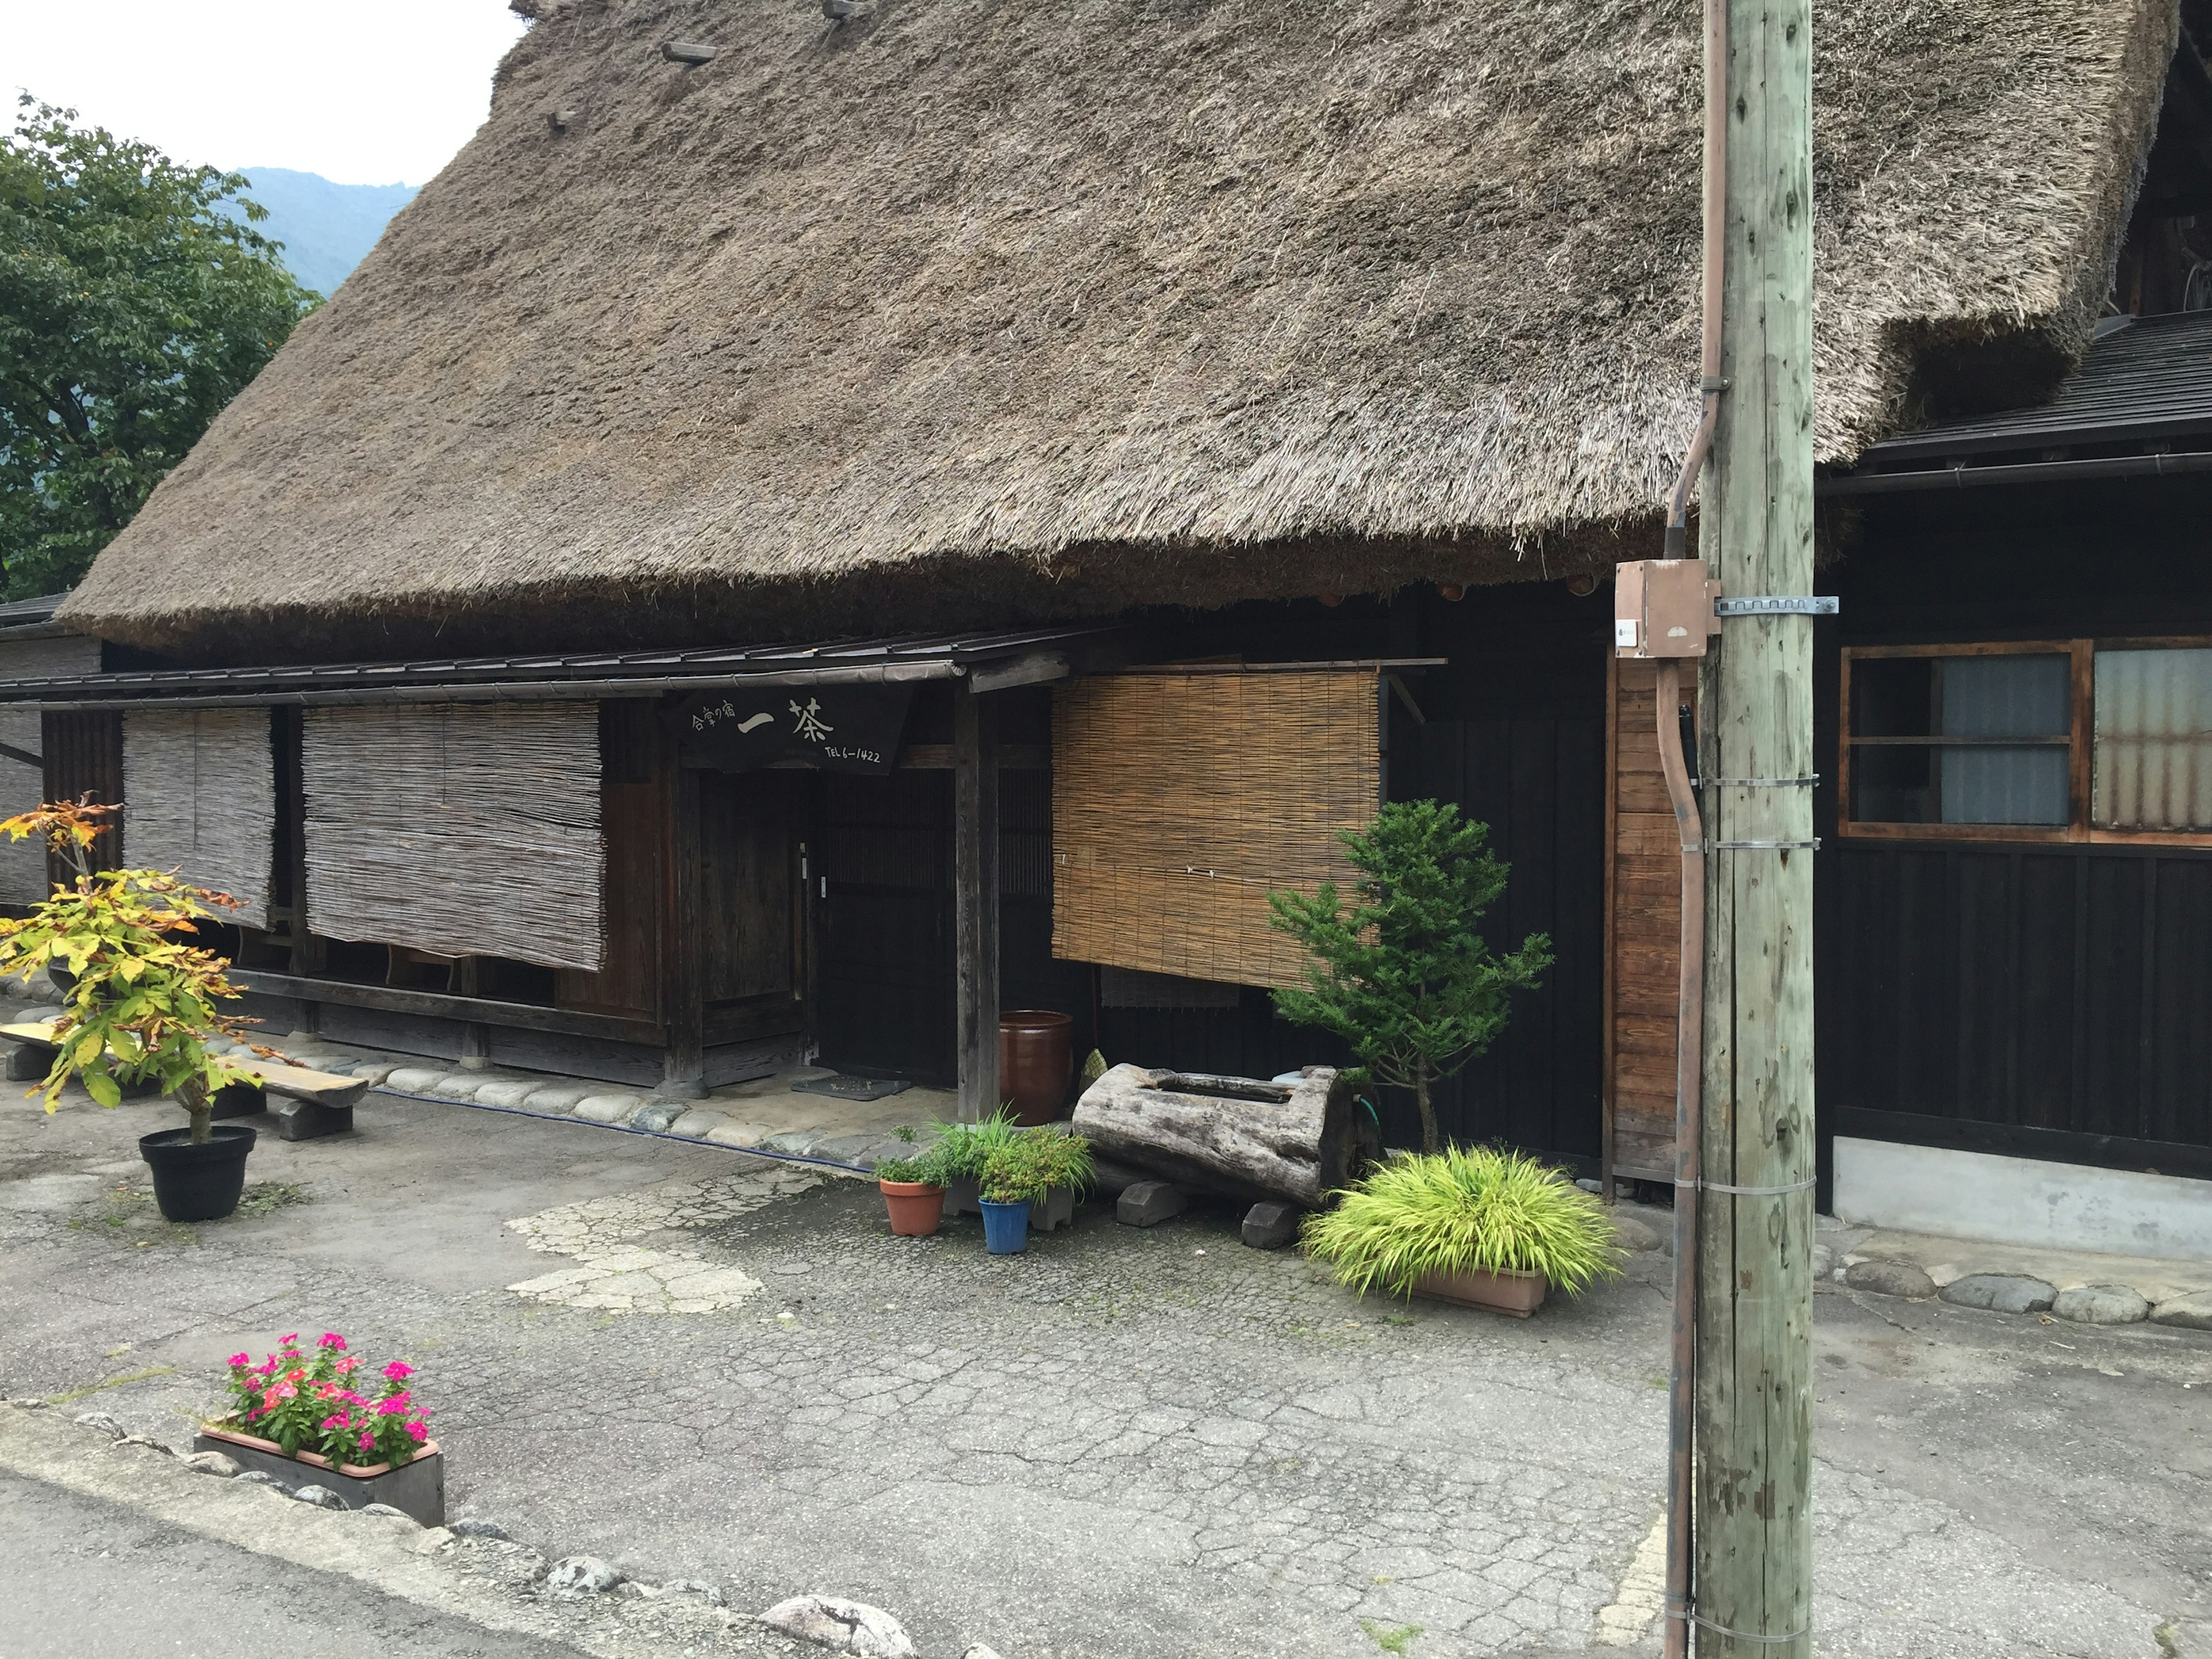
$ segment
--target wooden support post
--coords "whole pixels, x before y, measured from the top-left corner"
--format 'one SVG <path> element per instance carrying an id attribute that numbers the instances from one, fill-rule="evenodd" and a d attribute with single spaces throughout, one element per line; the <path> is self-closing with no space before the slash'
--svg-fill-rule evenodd
<path id="1" fill-rule="evenodd" d="M 955 949 L 959 1118 L 974 1121 L 1000 1106 L 998 1060 L 1000 972 L 998 711 L 992 696 L 975 694 L 964 679 L 955 685 Z"/>
<path id="2" fill-rule="evenodd" d="M 1802 1659 L 1811 1654 L 1810 1370 L 1814 1156 L 1812 789 L 1720 786 L 1705 792 L 1709 854 L 1698 1285 L 1695 1607 L 1698 1659 Z M 1810 0 L 1730 0 L 1722 374 L 1727 385 L 1700 518 L 1700 548 L 1729 597 L 1809 595 L 1814 572 Z M 1701 676 L 1700 775 L 1706 778 L 1798 779 L 1813 771 L 1810 616 L 1729 617 Z"/>
<path id="3" fill-rule="evenodd" d="M 672 769 L 668 871 L 670 907 L 667 917 L 665 1016 L 667 1030 L 661 1095 L 694 1099 L 707 1093 L 704 1061 L 705 919 L 702 913 L 702 860 L 701 793 L 697 771 L 678 766 L 672 744 L 664 750 L 664 764 Z"/>

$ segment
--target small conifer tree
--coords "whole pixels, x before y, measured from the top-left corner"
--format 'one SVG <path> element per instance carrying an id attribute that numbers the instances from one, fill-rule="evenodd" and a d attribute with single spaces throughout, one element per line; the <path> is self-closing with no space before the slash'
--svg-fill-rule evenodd
<path id="1" fill-rule="evenodd" d="M 1478 930 L 1480 917 L 1505 888 L 1510 867 L 1486 850 L 1487 826 L 1462 819 L 1455 805 L 1430 799 L 1387 804 L 1365 830 L 1338 833 L 1360 876 L 1349 908 L 1332 883 L 1309 896 L 1291 890 L 1269 893 L 1272 925 L 1294 938 L 1309 953 L 1304 987 L 1275 990 L 1275 1006 L 1286 1020 L 1333 1030 L 1348 1043 L 1359 1064 L 1354 1078 L 1411 1089 L 1419 1114 L 1425 1153 L 1440 1151 L 1432 1087 L 1485 1050 L 1507 1021 L 1509 993 L 1534 987 L 1554 958 L 1547 935 L 1533 934 L 1512 954 L 1494 954 Z"/>

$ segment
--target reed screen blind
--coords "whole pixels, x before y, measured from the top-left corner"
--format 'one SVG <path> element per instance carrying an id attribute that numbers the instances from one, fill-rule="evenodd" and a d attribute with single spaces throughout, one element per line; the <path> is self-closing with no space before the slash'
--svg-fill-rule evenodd
<path id="1" fill-rule="evenodd" d="M 599 970 L 604 960 L 604 865 L 598 705 L 575 703 L 313 708 L 305 713 L 302 753 L 308 927 L 326 938 L 398 945 L 446 956 L 493 955 L 557 968 Z"/>
<path id="2" fill-rule="evenodd" d="M 0 681 L 97 672 L 100 666 L 100 642 L 93 638 L 73 636 L 0 642 Z M 42 843 L 32 838 L 19 842 L 0 836 L 0 903 L 27 906 L 42 901 L 49 893 L 47 857 Z M 0 755 L 0 817 L 10 817 L 35 809 L 46 797 L 45 777 L 41 765 Z M 0 743 L 24 756 L 42 757 L 45 750 L 43 717 L 37 708 L 11 705 L 0 709 Z"/>
<path id="3" fill-rule="evenodd" d="M 1369 671 L 1115 675 L 1081 680 L 1056 691 L 1054 720 L 1054 954 L 1060 957 L 1193 979 L 1273 987 L 1297 982 L 1303 955 L 1292 940 L 1268 927 L 1267 890 L 1280 887 L 1310 892 L 1326 879 L 1346 888 L 1356 875 L 1334 832 L 1368 824 L 1378 808 L 1379 757 L 1378 676 Z"/>
<path id="4" fill-rule="evenodd" d="M 127 711 L 122 726 L 125 823 L 133 867 L 178 872 L 186 882 L 236 897 L 242 908 L 218 912 L 218 919 L 267 928 L 275 820 L 275 786 L 270 714 L 266 708 Z"/>

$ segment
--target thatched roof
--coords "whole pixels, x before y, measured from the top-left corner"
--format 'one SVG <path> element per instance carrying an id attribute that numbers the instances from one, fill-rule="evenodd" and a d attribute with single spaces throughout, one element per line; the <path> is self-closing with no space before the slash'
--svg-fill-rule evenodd
<path id="1" fill-rule="evenodd" d="M 864 0 L 861 18 L 835 27 L 811 0 L 534 0 L 543 16 L 501 69 L 489 122 L 178 468 L 76 593 L 68 620 L 106 636 L 198 656 L 629 641 L 886 626 L 1503 578 L 1639 553 L 1694 419 L 1699 70 L 1695 0 Z M 2080 348 L 2103 295 L 2176 31 L 2172 0 L 1816 0 L 1819 451 L 1840 461 L 1907 421 L 1922 368 L 1986 341 L 2051 374 Z M 658 52 L 672 38 L 715 43 L 713 63 L 686 69 Z"/>

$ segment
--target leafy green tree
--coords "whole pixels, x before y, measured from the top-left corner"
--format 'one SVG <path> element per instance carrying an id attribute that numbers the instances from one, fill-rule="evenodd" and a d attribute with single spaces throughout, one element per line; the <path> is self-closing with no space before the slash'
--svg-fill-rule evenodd
<path id="1" fill-rule="evenodd" d="M 1533 934 L 1511 955 L 1495 955 L 1478 931 L 1480 917 L 1506 887 L 1510 867 L 1486 850 L 1487 826 L 1462 820 L 1455 805 L 1430 799 L 1387 804 L 1365 830 L 1338 832 L 1360 877 L 1348 909 L 1332 883 L 1309 897 L 1290 890 L 1268 894 L 1272 925 L 1293 937 L 1309 954 L 1304 988 L 1274 991 L 1275 1006 L 1286 1020 L 1333 1030 L 1349 1044 L 1360 1065 L 1354 1077 L 1412 1089 L 1419 1112 L 1425 1153 L 1440 1150 L 1432 1088 L 1486 1048 L 1507 1021 L 1509 993 L 1534 987 L 1554 958 L 1547 935 Z"/>
<path id="2" fill-rule="evenodd" d="M 54 592 L 73 584 L 227 404 L 260 369 L 318 299 L 293 279 L 277 258 L 280 247 L 252 228 L 265 211 L 236 195 L 248 182 L 240 175 L 173 163 L 152 146 L 74 126 L 75 112 L 37 103 L 24 94 L 14 131 L 0 143 L 0 561 L 9 599 Z"/>

